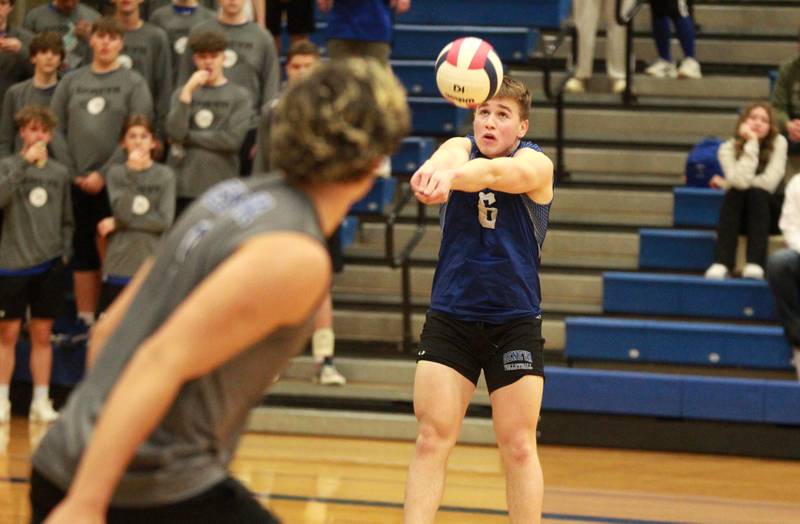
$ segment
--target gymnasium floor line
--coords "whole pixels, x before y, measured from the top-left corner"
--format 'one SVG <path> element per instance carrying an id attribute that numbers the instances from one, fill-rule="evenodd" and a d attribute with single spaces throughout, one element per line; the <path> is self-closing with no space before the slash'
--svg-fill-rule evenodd
<path id="1" fill-rule="evenodd" d="M 376 507 L 384 507 L 394 509 L 402 509 L 402 503 L 323 497 L 315 497 L 275 493 L 268 494 L 257 492 L 253 494 L 258 498 L 268 500 L 273 499 L 278 500 L 300 502 L 314 502 L 328 504 Z M 595 516 L 552 513 L 543 513 L 542 517 L 546 519 L 605 524 L 678 524 L 673 521 L 663 521 L 619 518 Z M 452 513 L 481 514 L 503 516 L 507 515 L 507 511 L 483 508 L 452 506 L 442 505 L 439 511 Z M 27 477 L 15 477 L 0 477 L 0 483 L 26 484 L 30 481 Z"/>
<path id="2" fill-rule="evenodd" d="M 383 507 L 395 509 L 402 509 L 403 503 L 354 499 L 300 496 L 276 493 L 271 494 L 259 493 L 253 493 L 257 498 L 304 502 L 314 502 L 331 504 L 350 505 L 374 507 Z M 575 521 L 606 524 L 681 524 L 674 521 L 664 521 L 593 516 L 550 513 L 543 513 L 542 517 L 547 519 Z M 508 511 L 485 508 L 480 508 L 442 505 L 438 510 L 444 512 L 506 516 Z"/>

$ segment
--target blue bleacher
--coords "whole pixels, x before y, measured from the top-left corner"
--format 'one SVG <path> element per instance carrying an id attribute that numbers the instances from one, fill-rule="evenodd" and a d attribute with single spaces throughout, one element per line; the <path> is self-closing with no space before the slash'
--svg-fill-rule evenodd
<path id="1" fill-rule="evenodd" d="M 673 192 L 674 198 L 674 226 L 717 228 L 720 210 L 724 196 L 724 191 L 710 188 L 682 187 L 676 187 Z"/>
<path id="2" fill-rule="evenodd" d="M 557 28 L 570 14 L 571 0 L 505 0 L 500 4 L 495 4 L 488 10 L 485 0 L 414 0 L 409 11 L 397 17 L 398 22 L 404 24 L 434 24 L 516 26 Z"/>
<path id="3" fill-rule="evenodd" d="M 649 273 L 607 272 L 603 274 L 603 312 L 696 317 L 767 320 L 775 320 L 776 316 L 773 299 L 767 283 L 761 280 L 739 279 L 727 279 L 723 281 L 709 280 L 699 276 L 653 274 Z"/>
<path id="4" fill-rule="evenodd" d="M 439 92 L 436 84 L 435 71 L 435 62 L 431 60 L 391 60 L 391 66 L 394 72 L 405 87 L 410 96 L 439 96 Z"/>
<path id="5" fill-rule="evenodd" d="M 639 251 L 639 267 L 645 269 L 667 269 L 691 271 L 703 271 L 714 262 L 714 246 L 717 234 L 713 231 L 679 230 L 644 228 L 639 231 L 640 242 Z"/>
<path id="6" fill-rule="evenodd" d="M 784 370 L 793 368 L 790 363 L 791 351 L 780 327 L 766 326 L 749 326 L 708 323 L 698 323 L 588 317 L 566 317 L 566 333 L 565 356 L 572 360 L 591 360 L 660 363 L 720 367 L 737 367 Z"/>
<path id="7" fill-rule="evenodd" d="M 401 145 L 392 157 L 392 172 L 410 174 L 415 172 L 433 153 L 435 146 L 435 141 L 429 138 L 409 137 L 402 141 Z"/>
<path id="8" fill-rule="evenodd" d="M 785 381 L 710 377 L 548 367 L 544 368 L 547 378 L 544 388 L 543 410 L 633 415 L 719 421 L 800 425 L 800 383 Z"/>
<path id="9" fill-rule="evenodd" d="M 425 135 L 444 135 L 451 136 L 457 132 L 459 127 L 470 114 L 468 110 L 456 107 L 442 98 L 424 97 L 408 97 L 412 115 L 412 134 Z"/>
<path id="10" fill-rule="evenodd" d="M 350 212 L 357 214 L 383 214 L 392 203 L 397 185 L 397 181 L 394 177 L 386 178 L 379 178 L 376 179 L 372 188 L 367 195 L 353 205 Z"/>
<path id="11" fill-rule="evenodd" d="M 448 43 L 456 39 L 467 36 L 473 36 L 486 40 L 492 45 L 499 56 L 504 63 L 517 62 L 522 62 L 533 56 L 539 36 L 538 31 L 534 29 L 521 27 L 510 28 L 505 27 L 461 26 L 433 26 L 397 24 L 395 28 L 395 38 L 392 48 L 392 59 L 410 59 L 435 60 L 443 47 Z"/>

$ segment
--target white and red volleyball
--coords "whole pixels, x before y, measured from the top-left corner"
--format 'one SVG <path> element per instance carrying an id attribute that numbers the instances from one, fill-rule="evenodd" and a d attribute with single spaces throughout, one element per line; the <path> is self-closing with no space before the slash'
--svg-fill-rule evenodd
<path id="1" fill-rule="evenodd" d="M 474 108 L 494 96 L 498 91 L 503 79 L 503 65 L 495 51 L 489 43 L 479 38 L 473 37 L 464 37 L 447 44 L 442 50 L 437 58 L 435 66 L 437 87 L 444 98 L 459 107 Z"/>

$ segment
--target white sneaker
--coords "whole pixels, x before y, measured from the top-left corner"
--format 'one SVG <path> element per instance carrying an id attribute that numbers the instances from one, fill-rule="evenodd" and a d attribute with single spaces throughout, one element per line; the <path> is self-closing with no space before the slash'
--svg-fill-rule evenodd
<path id="1" fill-rule="evenodd" d="M 32 422 L 52 422 L 58 419 L 58 412 L 54 410 L 50 399 L 41 399 L 31 403 L 29 414 L 29 420 Z"/>
<path id="2" fill-rule="evenodd" d="M 585 93 L 586 90 L 585 81 L 575 77 L 571 77 L 566 83 L 564 87 L 565 92 L 575 94 Z"/>
<path id="3" fill-rule="evenodd" d="M 5 398 L 0 399 L 0 424 L 6 424 L 10 421 L 11 413 L 11 404 L 9 399 Z"/>
<path id="4" fill-rule="evenodd" d="M 626 88 L 626 81 L 623 79 L 615 79 L 617 80 L 613 80 L 612 87 L 612 92 L 615 94 L 620 94 L 624 92 Z"/>
<path id="5" fill-rule="evenodd" d="M 646 74 L 658 78 L 677 78 L 678 72 L 674 63 L 659 58 L 659 59 L 645 69 Z"/>
<path id="6" fill-rule="evenodd" d="M 728 270 L 726 266 L 722 264 L 718 263 L 714 263 L 709 267 L 705 273 L 705 278 L 713 280 L 724 280 L 728 275 Z"/>
<path id="7" fill-rule="evenodd" d="M 700 79 L 702 78 L 701 67 L 697 60 L 690 57 L 686 57 L 681 63 L 680 67 L 678 69 L 678 78 Z"/>
<path id="8" fill-rule="evenodd" d="M 315 382 L 321 385 L 332 385 L 341 386 L 346 384 L 346 379 L 336 368 L 333 364 L 322 364 L 314 377 Z"/>
<path id="9" fill-rule="evenodd" d="M 751 263 L 747 263 L 743 269 L 742 274 L 743 278 L 759 280 L 764 280 L 764 270 L 760 265 Z"/>

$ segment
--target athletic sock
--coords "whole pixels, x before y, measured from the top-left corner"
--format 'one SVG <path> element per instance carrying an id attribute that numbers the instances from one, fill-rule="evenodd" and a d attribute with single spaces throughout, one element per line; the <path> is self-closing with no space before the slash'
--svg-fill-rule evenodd
<path id="1" fill-rule="evenodd" d="M 687 16 L 688 17 L 678 17 L 674 19 L 676 33 L 681 45 L 685 57 L 689 57 L 694 58 L 695 54 L 695 31 L 693 19 Z"/>
<path id="2" fill-rule="evenodd" d="M 92 312 L 80 311 L 82 312 L 78 312 L 77 316 L 79 320 L 82 320 L 85 325 L 90 327 L 94 325 L 95 321 L 95 314 Z"/>
<path id="3" fill-rule="evenodd" d="M 35 385 L 33 389 L 33 395 L 32 402 L 36 402 L 40 400 L 47 400 L 49 397 L 49 386 L 45 385 Z"/>
<path id="4" fill-rule="evenodd" d="M 10 386 L 9 384 L 0 384 L 0 400 L 3 399 L 7 399 L 9 398 Z"/>
<path id="5" fill-rule="evenodd" d="M 666 15 L 662 17 L 653 17 L 652 23 L 653 29 L 652 28 L 653 35 L 656 45 L 658 51 L 659 57 L 668 62 L 671 62 L 670 39 L 671 34 L 670 30 L 669 19 Z"/>
<path id="6" fill-rule="evenodd" d="M 334 353 L 335 336 L 332 328 L 322 328 L 315 331 L 312 337 L 312 355 L 316 364 L 321 364 L 328 357 L 332 357 Z"/>

